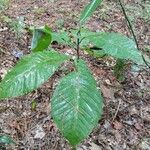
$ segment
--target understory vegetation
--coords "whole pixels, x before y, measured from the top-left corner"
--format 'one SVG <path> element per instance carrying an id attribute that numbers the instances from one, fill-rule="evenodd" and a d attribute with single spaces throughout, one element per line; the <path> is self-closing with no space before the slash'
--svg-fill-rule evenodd
<path id="1" fill-rule="evenodd" d="M 62 134 L 69 143 L 68 149 L 78 149 L 82 142 L 91 136 L 103 149 L 110 149 L 92 135 L 93 131 L 99 126 L 97 133 L 103 135 L 103 131 L 113 128 L 117 139 L 121 138 L 121 133 L 115 131 L 121 131 L 124 127 L 123 123 L 129 125 L 129 121 L 122 121 L 123 111 L 127 110 L 130 106 L 139 105 L 145 103 L 146 105 L 149 98 L 149 71 L 150 67 L 149 48 L 149 38 L 145 34 L 144 42 L 141 43 L 140 39 L 137 35 L 137 19 L 142 20 L 146 25 L 150 22 L 149 9 L 149 1 L 141 2 L 132 5 L 128 4 L 126 5 L 120 0 L 113 2 L 111 7 L 106 5 L 109 3 L 101 0 L 93 0 L 89 2 L 83 3 L 83 8 L 78 10 L 78 14 L 69 9 L 70 17 L 74 18 L 72 26 L 67 28 L 66 24 L 71 20 L 61 17 L 62 13 L 66 13 L 64 8 L 60 9 L 57 15 L 59 19 L 56 20 L 53 26 L 48 23 L 36 24 L 28 22 L 25 15 L 18 15 L 15 20 L 12 16 L 7 16 L 6 13 L 10 6 L 17 8 L 17 4 L 2 0 L 0 3 L 0 10 L 1 14 L 0 19 L 2 23 L 6 27 L 0 28 L 0 31 L 3 35 L 0 42 L 0 57 L 9 55 L 7 49 L 11 48 L 11 57 L 13 56 L 16 60 L 9 66 L 8 64 L 4 71 L 2 65 L 1 69 L 2 75 L 0 77 L 0 98 L 2 106 L 0 109 L 2 116 L 2 127 L 0 127 L 0 148 L 5 149 L 10 146 L 14 145 L 17 149 L 24 148 L 27 142 L 28 148 L 34 149 L 34 138 L 40 139 L 46 137 L 43 127 L 44 125 L 50 131 L 59 129 L 58 132 Z M 5 130 L 5 112 L 16 109 L 11 107 L 9 103 L 16 103 L 17 99 L 23 99 L 19 103 L 22 109 L 24 101 L 28 99 L 29 107 L 22 115 L 28 117 L 34 114 L 37 118 L 36 113 L 43 111 L 49 119 L 45 121 L 42 118 L 42 126 L 39 125 L 34 133 L 35 135 L 30 144 L 27 133 L 31 136 L 33 132 L 29 133 L 28 126 L 20 125 L 18 121 L 11 125 L 8 123 L 10 127 L 17 130 L 16 134 L 20 134 L 22 141 L 13 138 L 15 136 Z M 144 133 L 142 129 L 145 123 L 142 118 L 142 123 L 132 121 L 134 113 L 139 113 L 135 106 L 130 122 L 138 131 L 143 133 L 143 139 L 137 141 L 134 146 L 128 144 L 124 147 L 113 145 L 111 149 L 137 149 L 135 148 L 143 149 L 149 147 L 146 134 L 148 133 L 146 125 Z M 37 3 L 33 1 L 34 7 L 25 10 L 34 13 L 34 19 L 39 20 L 40 15 L 45 14 L 53 19 L 47 9 L 36 5 Z M 117 31 L 112 30 L 115 18 L 123 21 L 122 26 L 117 26 Z M 110 16 L 114 14 L 111 8 L 120 10 L 118 11 L 122 14 L 122 18 L 116 13 L 113 21 Z M 14 44 L 9 42 L 10 39 L 5 31 L 13 33 L 15 40 Z M 45 103 L 39 93 L 41 95 L 45 92 L 39 92 L 46 83 L 45 91 L 48 90 L 44 97 Z M 137 83 L 132 85 L 132 72 L 138 78 Z M 46 7 L 49 3 L 54 5 L 59 2 L 55 1 L 47 1 L 42 4 Z M 58 140 L 61 144 L 56 149 L 62 149 L 63 144 L 66 148 L 67 143 L 60 142 L 62 137 Z M 37 149 L 54 149 L 48 144 L 47 148 L 40 145 Z M 127 34 L 120 31 L 124 24 Z M 142 140 L 145 144 L 142 148 L 139 146 Z M 80 2 L 75 2 L 75 6 L 78 8 Z M 25 52 L 20 48 L 25 44 Z M 37 96 L 33 97 L 27 98 L 29 94 Z M 132 97 L 132 90 L 137 94 Z M 122 92 L 129 88 L 127 94 Z M 114 101 L 119 97 L 118 104 Z M 149 32 L 147 27 L 143 32 Z M 20 107 L 16 112 L 20 114 Z M 49 134 L 47 132 L 47 139 L 50 138 Z M 6 37 L 8 43 L 4 43 Z M 39 106 L 42 102 L 45 106 Z M 120 143 L 126 139 L 120 139 Z M 133 103 L 129 101 L 134 98 Z M 38 2 L 39 6 L 43 2 Z M 95 28 L 91 31 L 91 26 Z M 4 64 L 4 59 L 0 64 Z M 91 25 L 88 24 L 92 19 Z M 91 69 L 93 64 L 94 71 Z M 113 114 L 110 110 L 114 109 Z M 109 86 L 114 90 L 106 87 Z M 122 98 L 125 102 L 121 102 Z M 102 18 L 97 18 L 98 15 Z M 103 25 L 108 22 L 106 26 Z M 15 48 L 12 46 L 16 44 Z M 24 136 L 26 138 L 23 142 Z"/>

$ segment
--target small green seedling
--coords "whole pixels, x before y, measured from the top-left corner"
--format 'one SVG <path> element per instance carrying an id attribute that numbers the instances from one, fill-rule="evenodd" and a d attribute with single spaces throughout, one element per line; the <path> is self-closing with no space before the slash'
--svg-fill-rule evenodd
<path id="1" fill-rule="evenodd" d="M 47 26 L 42 27 L 33 29 L 33 37 L 31 47 L 31 54 L 27 55 L 20 59 L 16 66 L 10 70 L 0 84 L 0 99 L 5 99 L 7 98 L 20 96 L 28 93 L 36 89 L 49 79 L 60 67 L 63 63 L 68 62 L 73 63 L 73 67 L 74 69 L 61 79 L 55 89 L 51 98 L 51 114 L 57 126 L 75 150 L 77 144 L 78 144 L 88 136 L 96 126 L 101 117 L 103 108 L 103 99 L 100 90 L 97 88 L 95 79 L 91 73 L 84 60 L 80 58 L 80 51 L 85 50 L 91 54 L 95 57 L 99 57 L 111 56 L 119 60 L 116 70 L 123 64 L 125 63 L 121 60 L 128 60 L 133 61 L 138 64 L 143 64 L 142 54 L 138 51 L 134 41 L 125 36 L 118 33 L 114 33 L 92 32 L 88 30 L 82 29 L 82 27 L 87 19 L 91 16 L 96 9 L 101 3 L 102 0 L 93 0 L 88 4 L 82 12 L 80 18 L 78 28 L 77 30 L 71 30 L 67 32 L 63 31 L 61 33 L 51 32 L 51 29 Z M 76 56 L 70 56 L 59 53 L 52 49 L 48 50 L 48 46 L 54 41 L 69 46 L 76 51 Z M 32 102 L 32 109 L 36 109 L 35 103 L 36 102 Z"/>

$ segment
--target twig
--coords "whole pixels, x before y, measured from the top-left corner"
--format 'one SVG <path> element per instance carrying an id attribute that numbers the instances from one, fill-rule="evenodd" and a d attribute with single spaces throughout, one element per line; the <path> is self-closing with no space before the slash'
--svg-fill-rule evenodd
<path id="1" fill-rule="evenodd" d="M 121 1 L 122 0 L 118 0 L 118 1 L 120 5 L 125 18 L 126 19 L 128 28 L 131 32 L 135 42 L 138 50 L 140 51 L 139 45 L 135 34 L 131 23 L 127 15 L 124 7 Z M 142 58 L 144 62 L 148 67 L 150 70 L 150 67 L 146 60 L 145 59 L 143 55 L 142 54 Z"/>
<path id="2" fill-rule="evenodd" d="M 113 122 L 115 119 L 118 113 L 121 103 L 121 99 L 119 99 L 119 103 L 117 109 L 113 118 L 111 122 Z"/>

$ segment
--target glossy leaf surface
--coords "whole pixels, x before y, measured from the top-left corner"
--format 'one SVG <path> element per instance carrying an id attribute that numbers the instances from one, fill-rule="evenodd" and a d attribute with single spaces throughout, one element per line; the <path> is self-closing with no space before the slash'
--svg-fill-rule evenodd
<path id="1" fill-rule="evenodd" d="M 86 21 L 94 12 L 98 6 L 99 6 L 102 1 L 103 0 L 92 0 L 83 10 L 80 17 L 80 23 L 82 23 Z"/>
<path id="2" fill-rule="evenodd" d="M 47 26 L 43 26 L 45 27 L 37 28 L 33 29 L 33 36 L 31 46 L 31 51 L 35 52 L 42 51 L 46 49 L 47 49 L 51 42 L 52 37 L 51 36 L 51 29 Z"/>
<path id="3" fill-rule="evenodd" d="M 85 64 L 84 60 L 79 60 L 76 64 L 76 71 L 73 72 L 64 77 L 60 82 L 58 86 L 57 86 L 52 98 L 52 116 L 58 127 L 61 131 L 65 137 L 70 143 L 73 147 L 79 143 L 90 134 L 93 128 L 97 125 L 98 121 L 100 118 L 102 113 L 103 101 L 100 92 L 96 87 L 96 82 Z"/>
<path id="4" fill-rule="evenodd" d="M 10 97 L 14 97 L 22 95 L 27 93 L 37 88 L 43 83 L 50 77 L 51 77 L 58 68 L 64 61 L 68 59 L 68 57 L 64 55 L 59 54 L 59 53 L 52 51 L 41 51 L 43 52 L 38 52 L 30 54 L 31 55 L 26 56 L 20 60 L 18 64 L 10 71 L 8 73 L 5 77 L 0 84 L 0 99 L 2 99 Z"/>
<path id="5" fill-rule="evenodd" d="M 141 52 L 137 49 L 134 41 L 123 35 L 116 33 L 95 33 L 95 36 L 88 36 L 84 39 L 88 39 L 88 40 L 91 44 L 95 46 L 103 49 L 105 53 L 114 57 L 121 59 L 126 59 L 131 60 L 137 63 L 138 64 L 144 64 L 142 57 L 142 56 Z"/>

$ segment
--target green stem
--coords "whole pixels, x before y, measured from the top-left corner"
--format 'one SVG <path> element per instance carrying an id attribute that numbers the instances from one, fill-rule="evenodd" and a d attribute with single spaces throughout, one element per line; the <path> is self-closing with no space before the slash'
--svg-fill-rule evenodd
<path id="1" fill-rule="evenodd" d="M 118 0 L 118 1 L 120 5 L 125 18 L 127 22 L 128 28 L 131 32 L 135 42 L 138 50 L 140 51 L 139 45 L 135 34 L 131 23 L 128 17 L 122 2 L 120 1 L 122 0 Z M 143 55 L 142 54 L 142 58 L 145 64 L 150 68 L 149 64 L 147 63 Z"/>
<path id="2" fill-rule="evenodd" d="M 76 150 L 76 147 L 73 147 L 72 150 Z"/>
<path id="3" fill-rule="evenodd" d="M 79 51 L 80 49 L 80 27 L 77 33 L 77 49 L 76 47 L 77 53 L 77 58 L 79 61 L 80 55 Z"/>

